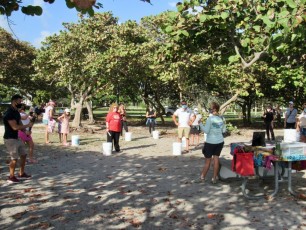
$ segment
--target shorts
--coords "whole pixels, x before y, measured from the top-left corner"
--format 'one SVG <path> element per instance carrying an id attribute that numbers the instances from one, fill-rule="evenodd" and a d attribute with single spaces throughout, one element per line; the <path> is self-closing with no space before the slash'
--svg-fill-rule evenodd
<path id="1" fill-rule="evenodd" d="M 193 135 L 195 134 L 199 134 L 200 132 L 200 126 L 198 125 L 194 125 L 196 126 L 191 126 L 190 134 L 194 134 Z"/>
<path id="2" fill-rule="evenodd" d="M 48 119 L 44 119 L 42 120 L 43 124 L 48 125 L 49 120 Z"/>
<path id="3" fill-rule="evenodd" d="M 188 139 L 189 139 L 190 131 L 190 127 L 178 127 L 178 138 L 182 138 L 183 136 Z"/>
<path id="4" fill-rule="evenodd" d="M 211 158 L 213 156 L 220 156 L 222 150 L 224 145 L 224 142 L 216 144 L 206 143 L 205 143 L 203 148 L 202 151 L 202 152 L 206 159 L 207 158 Z"/>
<path id="5" fill-rule="evenodd" d="M 306 128 L 301 128 L 300 135 L 305 136 L 306 136 Z"/>
<path id="6" fill-rule="evenodd" d="M 4 139 L 4 143 L 10 156 L 13 161 L 13 159 L 17 159 L 21 156 L 27 156 L 26 151 L 24 143 L 19 139 Z"/>
<path id="7" fill-rule="evenodd" d="M 18 136 L 23 142 L 27 142 L 32 140 L 32 139 L 31 135 L 28 135 L 24 132 L 20 130 L 18 132 Z"/>

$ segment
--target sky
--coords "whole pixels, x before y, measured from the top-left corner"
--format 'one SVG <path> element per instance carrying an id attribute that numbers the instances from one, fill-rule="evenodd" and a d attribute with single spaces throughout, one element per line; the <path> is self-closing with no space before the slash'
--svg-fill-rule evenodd
<path id="1" fill-rule="evenodd" d="M 43 0 L 24 0 L 27 4 L 38 5 L 43 8 L 43 14 L 40 16 L 32 16 L 24 15 L 21 11 L 13 12 L 9 19 L 9 24 L 6 17 L 0 15 L 0 26 L 10 33 L 14 34 L 14 38 L 22 41 L 26 41 L 38 48 L 45 37 L 63 30 L 62 22 L 78 22 L 78 12 L 74 9 L 70 9 L 66 7 L 65 0 L 57 0 L 52 4 L 45 3 Z M 128 20 L 135 20 L 139 22 L 141 18 L 145 16 L 156 15 L 167 10 L 176 10 L 176 4 L 180 0 L 151 0 L 152 5 L 138 0 L 99 0 L 99 2 L 103 4 L 103 8 L 94 11 L 97 12 L 104 12 L 111 11 L 115 17 L 119 17 L 119 22 L 124 22 Z"/>

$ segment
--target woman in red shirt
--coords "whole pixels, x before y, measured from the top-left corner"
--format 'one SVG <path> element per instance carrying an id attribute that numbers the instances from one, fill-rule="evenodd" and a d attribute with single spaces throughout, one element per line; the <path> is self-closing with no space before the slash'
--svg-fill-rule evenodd
<path id="1" fill-rule="evenodd" d="M 118 111 L 118 105 L 115 103 L 113 103 L 110 108 L 106 118 L 106 126 L 107 138 L 107 142 L 111 142 L 115 148 L 116 153 L 117 152 L 120 152 L 119 140 L 120 136 L 121 128 L 121 117 L 119 112 Z"/>

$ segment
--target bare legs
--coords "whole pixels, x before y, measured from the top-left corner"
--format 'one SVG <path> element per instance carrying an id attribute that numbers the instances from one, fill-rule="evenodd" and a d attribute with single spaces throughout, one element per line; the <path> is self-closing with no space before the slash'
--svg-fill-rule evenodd
<path id="1" fill-rule="evenodd" d="M 49 138 L 48 125 L 46 125 L 45 130 L 45 143 L 48 144 L 50 143 Z"/>
<path id="2" fill-rule="evenodd" d="M 10 177 L 13 177 L 15 173 L 16 163 L 17 165 L 17 159 L 12 159 L 9 165 L 9 166 Z M 19 175 L 22 175 L 24 172 L 26 159 L 26 155 L 22 155 L 21 157 L 20 155 L 20 168 Z"/>
<path id="3" fill-rule="evenodd" d="M 189 152 L 189 138 L 186 138 L 186 151 Z M 182 143 L 182 138 L 178 138 L 178 142 Z"/>
<path id="4" fill-rule="evenodd" d="M 63 145 L 68 145 L 67 140 L 68 133 L 67 135 L 67 133 L 63 133 L 62 135 L 63 139 Z"/>
<path id="5" fill-rule="evenodd" d="M 205 178 L 210 167 L 210 166 L 212 159 L 214 164 L 213 169 L 213 180 L 214 182 L 217 178 L 218 173 L 219 169 L 219 157 L 217 156 L 213 156 L 213 158 L 205 158 L 205 160 L 203 168 L 201 174 L 201 178 L 204 179 L 205 179 Z"/>

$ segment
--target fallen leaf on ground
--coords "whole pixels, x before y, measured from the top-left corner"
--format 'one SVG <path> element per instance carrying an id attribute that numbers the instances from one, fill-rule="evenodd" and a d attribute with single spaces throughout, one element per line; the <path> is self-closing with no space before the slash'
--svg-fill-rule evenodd
<path id="1" fill-rule="evenodd" d="M 137 228 L 141 226 L 140 225 L 143 223 L 141 221 L 135 218 L 136 219 L 133 219 L 130 221 L 129 222 L 132 226 Z"/>
<path id="2" fill-rule="evenodd" d="M 38 206 L 34 205 L 31 205 L 27 208 L 31 211 L 34 211 L 39 209 Z"/>
<path id="3" fill-rule="evenodd" d="M 57 214 L 55 214 L 51 216 L 51 219 L 57 219 L 61 217 L 63 215 Z"/>
<path id="4" fill-rule="evenodd" d="M 76 214 L 81 212 L 83 210 L 66 210 L 63 212 L 67 213 L 71 213 Z"/>
<path id="5" fill-rule="evenodd" d="M 22 212 L 17 213 L 13 215 L 12 214 L 12 218 L 16 219 L 20 219 L 21 217 L 27 213 L 27 211 L 24 211 Z"/>
<path id="6" fill-rule="evenodd" d="M 162 167 L 158 168 L 159 171 L 163 171 L 162 172 L 167 170 L 167 168 Z"/>

